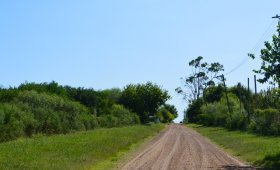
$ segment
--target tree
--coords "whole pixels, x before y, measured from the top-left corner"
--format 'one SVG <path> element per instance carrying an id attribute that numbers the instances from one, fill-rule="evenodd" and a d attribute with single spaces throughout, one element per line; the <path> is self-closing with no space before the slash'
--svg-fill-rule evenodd
<path id="1" fill-rule="evenodd" d="M 185 89 L 186 87 L 188 91 L 184 91 L 181 87 L 176 88 L 177 93 L 182 94 L 185 100 L 187 100 L 189 103 L 196 100 L 202 96 L 203 94 L 204 89 L 208 88 L 207 87 L 215 85 L 214 79 L 217 77 L 218 73 L 224 70 L 222 65 L 221 64 L 217 62 L 209 64 L 206 62 L 202 62 L 203 58 L 203 57 L 200 56 L 195 59 L 190 61 L 189 65 L 192 69 L 192 73 L 187 77 L 183 79 Z"/>
<path id="2" fill-rule="evenodd" d="M 157 117 L 159 118 L 160 122 L 165 123 L 169 123 L 173 121 L 174 119 L 174 115 L 168 110 L 164 107 L 161 107 L 157 113 Z"/>
<path id="3" fill-rule="evenodd" d="M 131 110 L 139 115 L 142 124 L 143 123 L 147 123 L 149 120 L 149 116 L 155 116 L 155 114 L 160 106 L 164 105 L 166 101 L 170 98 L 167 91 L 162 89 L 162 88 L 157 85 L 150 82 L 149 82 L 145 84 L 136 84 L 138 85 L 131 84 L 125 87 L 122 94 L 120 99 L 120 103 Z"/>
<path id="4" fill-rule="evenodd" d="M 224 88 L 222 84 L 217 85 L 219 86 L 212 86 L 205 89 L 203 93 L 204 93 L 204 97 L 203 97 L 205 100 L 205 102 L 210 103 L 216 102 L 220 100 L 222 97 L 224 92 Z"/>
<path id="5" fill-rule="evenodd" d="M 174 105 L 166 104 L 165 103 L 164 108 L 170 112 L 173 116 L 175 118 L 179 117 L 178 116 L 178 112 L 175 106 Z"/>
<path id="6" fill-rule="evenodd" d="M 263 75 L 263 77 L 257 80 L 261 83 L 270 82 L 268 83 L 273 84 L 277 83 L 279 88 L 280 86 L 280 22 L 277 27 L 277 34 L 272 37 L 273 38 L 272 43 L 270 43 L 266 41 L 265 44 L 265 48 L 261 50 L 261 54 L 260 57 L 262 60 L 262 64 L 259 70 L 252 70 L 256 73 Z M 248 54 L 252 59 L 256 59 L 255 58 L 254 54 Z"/>

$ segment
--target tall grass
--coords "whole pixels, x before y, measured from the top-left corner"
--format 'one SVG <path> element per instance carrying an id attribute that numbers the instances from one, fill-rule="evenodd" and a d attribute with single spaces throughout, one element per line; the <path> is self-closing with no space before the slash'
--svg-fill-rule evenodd
<path id="1" fill-rule="evenodd" d="M 4 143 L 0 143 L 0 169 L 53 169 L 51 170 L 60 169 L 96 169 L 97 165 L 109 159 L 114 156 L 118 155 L 119 152 L 124 152 L 128 151 L 130 146 L 138 142 L 142 141 L 146 138 L 158 132 L 163 129 L 164 125 L 158 124 L 157 125 L 145 126 L 132 126 L 119 128 L 103 129 L 97 129 L 93 131 L 81 132 L 72 134 L 51 136 L 47 137 L 48 136 L 39 135 L 26 139 L 23 138 L 18 140 Z"/>
<path id="2" fill-rule="evenodd" d="M 229 131 L 223 128 L 217 127 L 206 127 L 198 125 L 192 124 L 186 125 L 192 128 L 210 139 L 230 152 L 234 155 L 254 165 L 262 167 L 265 169 L 280 169 L 280 137 L 270 137 L 260 136 L 239 131 Z"/>

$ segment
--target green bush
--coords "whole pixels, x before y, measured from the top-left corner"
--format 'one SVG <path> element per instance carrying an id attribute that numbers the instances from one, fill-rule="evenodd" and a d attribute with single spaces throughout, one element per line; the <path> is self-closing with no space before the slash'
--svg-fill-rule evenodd
<path id="1" fill-rule="evenodd" d="M 246 112 L 242 106 L 240 111 L 239 99 L 233 94 L 229 93 L 228 95 L 230 110 L 231 108 L 231 114 L 228 110 L 226 96 L 223 96 L 219 102 L 208 103 L 207 105 L 205 104 L 201 107 L 200 112 L 203 114 L 199 114 L 196 118 L 197 122 L 206 126 L 223 126 L 231 130 L 239 129 L 242 130 L 246 127 L 246 118 L 245 114 Z"/>
<path id="2" fill-rule="evenodd" d="M 0 141 L 5 141 L 15 139 L 21 136 L 26 136 L 30 137 L 32 134 L 37 133 L 52 134 L 67 133 L 73 131 L 87 130 L 95 128 L 98 125 L 96 117 L 89 112 L 88 108 L 80 104 L 81 103 L 71 101 L 68 99 L 54 95 L 46 94 L 42 93 L 38 93 L 34 91 L 24 91 L 19 93 L 16 99 L 9 103 L 0 104 Z"/>
<path id="3" fill-rule="evenodd" d="M 225 124 L 227 116 L 227 109 L 226 105 L 225 105 L 220 102 L 213 102 L 215 103 L 206 104 L 208 105 L 203 105 L 200 110 L 200 112 L 203 114 L 196 116 L 197 121 L 202 123 L 205 125 L 212 126 L 222 126 Z M 204 115 L 207 114 L 208 116 Z"/>
<path id="4" fill-rule="evenodd" d="M 174 115 L 168 110 L 164 107 L 163 107 L 157 112 L 156 116 L 159 118 L 160 122 L 165 123 L 169 123 L 173 121 L 174 117 Z"/>
<path id="5" fill-rule="evenodd" d="M 19 137 L 23 135 L 24 135 L 24 131 L 25 127 L 23 122 L 22 117 L 25 113 L 18 108 L 17 106 L 5 104 L 1 104 L 0 107 L 0 141 L 3 142 L 1 141 L 11 140 Z"/>
<path id="6" fill-rule="evenodd" d="M 203 125 L 206 126 L 210 126 L 214 125 L 214 116 L 213 114 L 209 114 L 203 113 L 205 114 L 201 114 L 197 116 L 198 122 L 198 123 Z"/>
<path id="7" fill-rule="evenodd" d="M 112 127 L 128 125 L 139 124 L 140 122 L 140 120 L 137 114 L 132 112 L 131 112 L 123 106 L 121 105 L 114 104 L 107 114 L 104 114 L 98 117 L 100 127 Z"/>
<path id="8" fill-rule="evenodd" d="M 204 103 L 202 99 L 200 98 L 196 100 L 191 102 L 190 104 L 189 102 L 188 108 L 185 112 L 185 117 L 187 117 L 188 122 L 192 123 L 196 123 L 198 120 L 196 119 L 196 115 L 197 117 L 200 113 L 201 115 L 201 107 L 202 107 Z"/>
<path id="9" fill-rule="evenodd" d="M 280 135 L 280 114 L 279 110 L 269 108 L 271 109 L 267 109 L 261 110 L 259 109 L 255 111 L 254 115 L 253 115 L 251 120 L 250 129 L 252 132 L 261 134 L 266 135 Z"/>

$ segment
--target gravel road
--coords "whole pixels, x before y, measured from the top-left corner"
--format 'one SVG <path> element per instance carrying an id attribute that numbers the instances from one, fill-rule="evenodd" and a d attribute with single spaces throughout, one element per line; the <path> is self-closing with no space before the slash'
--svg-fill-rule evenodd
<path id="1" fill-rule="evenodd" d="M 125 170 L 183 170 L 216 169 L 223 169 L 230 170 L 241 169 L 239 170 L 248 169 L 255 169 L 248 166 L 224 152 L 218 148 L 209 141 L 193 130 L 184 126 L 180 125 L 173 124 L 168 126 L 167 130 L 163 132 L 153 140 L 133 159 L 125 165 L 122 169 Z"/>

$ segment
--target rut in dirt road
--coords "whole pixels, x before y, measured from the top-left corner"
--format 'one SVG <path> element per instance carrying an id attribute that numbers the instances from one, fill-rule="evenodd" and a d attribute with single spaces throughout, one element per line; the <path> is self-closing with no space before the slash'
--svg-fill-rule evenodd
<path id="1" fill-rule="evenodd" d="M 254 168 L 247 166 L 243 163 L 225 153 L 216 147 L 196 132 L 190 129 L 180 125 L 170 125 L 166 131 L 161 134 L 153 141 L 139 154 L 132 160 L 121 169 L 126 170 L 169 170 L 179 170 L 184 169 L 188 170 L 211 169 L 254 169 Z"/>

